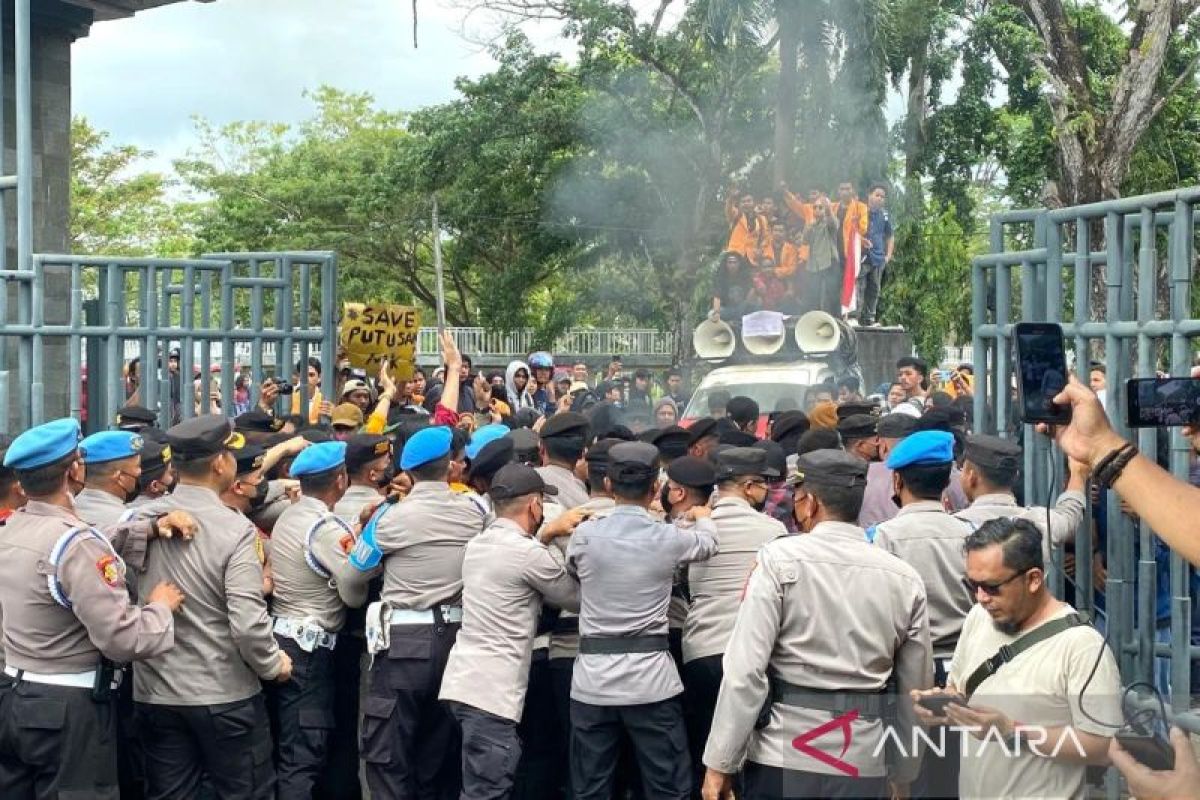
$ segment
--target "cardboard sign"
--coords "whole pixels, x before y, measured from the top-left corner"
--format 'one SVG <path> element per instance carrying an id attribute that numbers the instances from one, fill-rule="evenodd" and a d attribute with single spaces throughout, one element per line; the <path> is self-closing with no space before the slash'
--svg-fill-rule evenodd
<path id="1" fill-rule="evenodd" d="M 420 324 L 419 312 L 416 308 L 396 305 L 345 303 L 341 325 L 340 340 L 343 351 L 353 367 L 366 369 L 370 375 L 376 373 L 383 359 L 390 359 L 392 377 L 399 382 L 410 379 L 414 369 L 416 345 Z"/>
<path id="2" fill-rule="evenodd" d="M 780 313 L 772 311 L 761 311 L 742 316 L 742 331 L 743 337 L 758 337 L 771 338 L 785 335 L 784 316 Z"/>

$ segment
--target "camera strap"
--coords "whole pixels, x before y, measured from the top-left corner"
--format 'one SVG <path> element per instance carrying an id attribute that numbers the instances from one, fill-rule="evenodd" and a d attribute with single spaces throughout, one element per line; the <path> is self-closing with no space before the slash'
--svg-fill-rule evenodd
<path id="1" fill-rule="evenodd" d="M 1052 620 L 1041 625 L 1010 643 L 1004 645 L 990 658 L 983 661 L 969 676 L 963 689 L 964 700 L 968 700 L 982 683 L 997 672 L 1002 666 L 1036 645 L 1072 628 L 1089 624 L 1086 616 L 1079 613 L 1074 613 Z"/>

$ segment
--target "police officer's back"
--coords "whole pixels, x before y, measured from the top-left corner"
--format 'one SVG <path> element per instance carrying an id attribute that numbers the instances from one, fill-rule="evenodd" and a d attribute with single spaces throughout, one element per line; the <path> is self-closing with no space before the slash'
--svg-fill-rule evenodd
<path id="1" fill-rule="evenodd" d="M 795 511 L 802 534 L 780 538 L 761 548 L 726 651 L 722 686 L 704 756 L 707 791 L 726 786 L 744 765 L 746 796 L 781 797 L 780 788 L 787 786 L 795 796 L 881 796 L 887 773 L 879 740 L 888 705 L 885 688 L 891 678 L 901 691 L 930 685 L 932 674 L 925 589 L 915 569 L 867 542 L 856 524 L 866 480 L 866 463 L 842 451 L 817 450 L 799 457 Z M 817 740 L 807 750 L 791 745 L 799 736 L 835 722 L 848 737 L 846 746 L 830 753 L 858 774 L 808 755 L 814 749 L 830 750 Z M 891 778 L 901 785 L 915 778 L 919 761 L 901 759 Z M 901 735 L 906 737 L 913 721 L 910 708 L 900 706 Z"/>
<path id="2" fill-rule="evenodd" d="M 458 738 L 453 717 L 436 699 L 447 657 L 461 623 L 462 563 L 466 543 L 484 529 L 485 517 L 483 506 L 466 494 L 453 491 L 448 484 L 453 433 L 445 425 L 421 430 L 408 439 L 401 454 L 401 466 L 414 480 L 413 488 L 403 500 L 383 510 L 374 523 L 374 545 L 382 555 L 384 581 L 378 620 L 368 610 L 368 637 L 374 624 L 386 629 L 389 647 L 375 654 L 364 711 L 361 746 L 370 791 L 373 798 L 448 798 L 458 795 Z"/>
<path id="3" fill-rule="evenodd" d="M 697 507 L 689 513 L 697 522 L 690 531 L 657 521 L 646 511 L 657 491 L 658 450 L 642 442 L 626 442 L 610 448 L 607 482 L 618 504 L 607 517 L 582 523 L 572 536 L 567 562 L 581 582 L 580 651 L 573 673 L 571 771 L 572 787 L 578 800 L 609 797 L 615 765 L 614 754 L 623 729 L 633 739 L 646 792 L 651 796 L 683 797 L 692 786 L 680 694 L 683 688 L 669 649 L 667 613 L 675 571 L 679 565 L 710 557 L 717 551 L 716 535 L 706 507 Z"/>
<path id="4" fill-rule="evenodd" d="M 79 796 L 109 798 L 118 796 L 112 663 L 152 657 L 175 645 L 174 614 L 184 597 L 175 586 L 155 585 L 142 608 L 132 605 L 125 582 L 127 564 L 139 569 L 149 536 L 181 526 L 191 529 L 192 521 L 182 514 L 153 522 L 145 519 L 100 531 L 85 524 L 75 515 L 68 482 L 83 480 L 83 466 L 78 454 L 79 426 L 73 419 L 62 419 L 33 428 L 15 439 L 5 454 L 5 466 L 14 470 L 29 500 L 0 530 L 0 607 L 3 611 L 6 664 L 0 683 L 0 797 Z"/>
<path id="5" fill-rule="evenodd" d="M 188 588 L 189 602 L 178 620 L 178 639 L 183 645 L 170 652 L 135 666 L 134 693 L 146 750 L 150 799 L 192 795 L 204 774 L 221 798 L 272 798 L 274 789 L 270 734 L 260 680 L 287 680 L 292 665 L 274 639 L 263 593 L 263 572 L 256 546 L 257 530 L 245 516 L 223 505 L 220 496 L 235 480 L 238 467 L 234 453 L 245 445 L 228 419 L 212 415 L 193 418 L 168 429 L 167 436 L 180 478 L 174 493 L 144 506 L 148 512 L 183 509 L 197 518 L 201 532 L 191 548 L 172 541 L 154 541 L 147 556 L 147 576 L 152 580 L 171 579 Z"/>
<path id="6" fill-rule="evenodd" d="M 296 667 L 291 680 L 277 688 L 279 795 L 287 797 L 311 797 L 317 780 L 326 765 L 335 718 L 335 669 L 334 650 L 345 621 L 347 606 L 360 607 L 366 598 L 367 575 L 349 566 L 347 557 L 354 543 L 353 528 L 333 514 L 333 506 L 346 489 L 345 442 L 316 443 L 299 454 L 291 466 L 291 475 L 300 480 L 302 496 L 279 516 L 272 535 L 274 633 L 281 647 L 288 653 Z"/>

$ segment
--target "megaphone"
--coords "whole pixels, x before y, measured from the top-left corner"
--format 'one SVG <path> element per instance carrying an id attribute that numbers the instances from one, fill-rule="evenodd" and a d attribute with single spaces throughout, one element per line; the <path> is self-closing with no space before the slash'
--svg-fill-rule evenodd
<path id="1" fill-rule="evenodd" d="M 726 359 L 733 355 L 736 348 L 736 340 L 733 329 L 727 324 L 718 320 L 706 319 L 695 328 L 693 334 L 693 346 L 698 358 L 710 360 Z"/>
<path id="2" fill-rule="evenodd" d="M 836 352 L 843 340 L 842 324 L 833 316 L 823 311 L 815 310 L 806 313 L 796 322 L 794 333 L 794 339 L 800 351 L 805 354 L 820 354 Z"/>

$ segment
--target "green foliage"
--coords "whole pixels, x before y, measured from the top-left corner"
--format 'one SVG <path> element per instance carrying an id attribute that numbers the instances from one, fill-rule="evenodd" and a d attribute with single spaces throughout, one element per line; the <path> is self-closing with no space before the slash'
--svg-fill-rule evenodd
<path id="1" fill-rule="evenodd" d="M 94 129 L 84 117 L 74 117 L 71 127 L 71 157 L 70 252 L 83 255 L 104 254 L 135 256 L 182 256 L 190 254 L 194 246 L 191 228 L 192 206 L 172 201 L 168 193 L 171 185 L 161 173 L 139 172 L 137 167 L 155 154 L 131 145 L 110 145 L 108 133 Z"/>
<path id="2" fill-rule="evenodd" d="M 903 324 L 909 330 L 918 354 L 932 363 L 940 363 L 943 346 L 949 342 L 961 341 L 969 337 L 971 304 L 970 257 L 967 238 L 952 208 L 930 206 L 921 217 L 901 223 L 896 235 L 896 255 L 885 273 L 881 305 L 885 324 Z"/>

